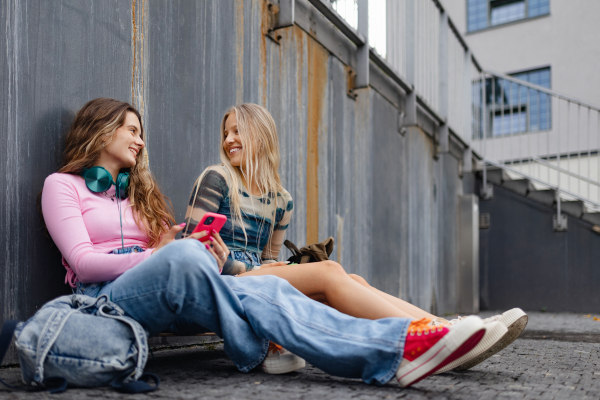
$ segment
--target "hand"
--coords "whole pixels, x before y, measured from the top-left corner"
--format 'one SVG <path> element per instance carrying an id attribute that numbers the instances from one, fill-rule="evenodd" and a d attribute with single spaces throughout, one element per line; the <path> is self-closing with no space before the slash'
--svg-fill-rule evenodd
<path id="1" fill-rule="evenodd" d="M 275 267 L 284 266 L 290 263 L 288 262 L 290 261 L 278 261 L 278 262 L 263 264 L 260 267 L 260 269 Z"/>
<path id="2" fill-rule="evenodd" d="M 221 270 L 226 262 L 230 252 L 228 248 L 223 241 L 218 232 L 214 230 L 210 233 L 211 236 L 201 243 L 206 245 L 207 250 L 211 253 L 216 260 L 219 268 Z M 200 232 L 203 233 L 200 237 L 205 236 L 209 233 L 207 232 Z"/>
<path id="3" fill-rule="evenodd" d="M 182 231 L 186 224 L 182 222 L 182 224 L 172 226 L 170 230 L 164 235 L 161 241 L 155 248 L 154 253 L 155 253 L 160 249 L 175 240 L 175 236 L 181 231 Z"/>

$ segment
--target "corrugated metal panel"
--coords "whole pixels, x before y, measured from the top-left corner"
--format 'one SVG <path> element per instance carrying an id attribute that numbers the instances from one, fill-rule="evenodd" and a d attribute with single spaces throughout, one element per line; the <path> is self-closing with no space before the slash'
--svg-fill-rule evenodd
<path id="1" fill-rule="evenodd" d="M 387 292 L 405 298 L 427 309 L 454 296 L 447 282 L 455 265 L 456 198 L 461 182 L 457 175 L 458 164 L 450 155 L 435 162 L 432 137 L 415 127 L 403 137 L 398 134 L 398 108 L 372 89 L 360 89 L 356 100 L 347 96 L 346 65 L 298 26 L 281 29 L 279 44 L 266 35 L 270 18 L 266 1 L 258 0 L 148 2 L 144 0 L 87 3 L 72 0 L 59 2 L 7 1 L 0 11 L 0 27 L 8 36 L 0 45 L 3 90 L 0 138 L 4 146 L 0 182 L 6 189 L 0 213 L 2 236 L 1 318 L 26 317 L 45 301 L 66 291 L 60 257 L 41 230 L 34 200 L 46 176 L 57 169 L 66 130 L 75 113 L 86 101 L 103 95 L 133 102 L 142 109 L 147 133 L 150 166 L 165 193 L 172 199 L 178 221 L 182 221 L 193 181 L 204 168 L 218 162 L 219 124 L 225 109 L 239 102 L 256 102 L 264 105 L 272 112 L 280 133 L 283 183 L 295 199 L 295 211 L 287 237 L 299 245 L 333 236 L 337 242 L 332 258 L 341 262 L 348 272 L 357 273 Z"/>

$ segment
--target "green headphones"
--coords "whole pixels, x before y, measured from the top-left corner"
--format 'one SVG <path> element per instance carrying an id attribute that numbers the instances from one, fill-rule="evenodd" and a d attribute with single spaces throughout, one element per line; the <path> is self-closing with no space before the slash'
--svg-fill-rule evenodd
<path id="1" fill-rule="evenodd" d="M 86 185 L 91 192 L 97 193 L 101 193 L 109 190 L 112 185 L 115 185 L 115 193 L 118 198 L 122 200 L 128 197 L 127 190 L 129 183 L 129 173 L 125 172 L 120 172 L 117 177 L 117 183 L 114 182 L 110 173 L 104 168 L 100 166 L 95 166 L 91 168 L 82 170 L 81 175 L 84 178 Z"/>
<path id="2" fill-rule="evenodd" d="M 117 204 L 119 212 L 121 233 L 122 248 L 124 252 L 124 241 L 122 225 L 121 208 L 120 200 L 122 200 L 128 197 L 127 190 L 129 183 L 129 178 L 130 174 L 126 172 L 120 172 L 117 177 L 117 183 L 113 181 L 112 176 L 106 169 L 100 166 L 95 166 L 91 168 L 82 170 L 81 175 L 84 179 L 87 187 L 92 193 L 99 193 L 106 192 L 113 185 L 115 185 L 115 194 L 117 198 Z"/>

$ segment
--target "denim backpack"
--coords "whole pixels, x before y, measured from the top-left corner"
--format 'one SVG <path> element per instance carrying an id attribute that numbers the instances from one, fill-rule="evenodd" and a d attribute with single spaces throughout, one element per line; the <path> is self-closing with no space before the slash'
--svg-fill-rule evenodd
<path id="1" fill-rule="evenodd" d="M 83 295 L 70 295 L 60 297 L 46 304 L 27 322 L 16 324 L 16 320 L 5 323 L 0 342 L 0 363 L 8 346 L 13 329 L 22 373 L 22 378 L 25 383 L 40 387 L 57 393 L 65 390 L 67 386 L 89 387 L 111 385 L 123 392 L 136 393 L 155 390 L 160 382 L 154 374 L 142 374 L 148 355 L 147 333 L 138 322 L 124 315 L 124 311 L 117 305 L 109 301 L 106 295 L 95 298 Z M 151 378 L 157 385 L 151 386 L 139 379 Z"/>

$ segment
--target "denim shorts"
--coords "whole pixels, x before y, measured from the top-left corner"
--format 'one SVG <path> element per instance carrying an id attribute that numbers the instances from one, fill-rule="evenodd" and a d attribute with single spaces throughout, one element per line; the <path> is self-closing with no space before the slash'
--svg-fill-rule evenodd
<path id="1" fill-rule="evenodd" d="M 231 250 L 229 257 L 236 261 L 241 261 L 247 265 L 251 265 L 252 267 L 256 267 L 262 265 L 261 258 L 260 254 L 254 252 L 239 250 Z M 250 268 L 246 270 L 251 270 Z"/>
<path id="2" fill-rule="evenodd" d="M 75 288 L 73 288 L 73 293 L 78 294 L 85 295 L 93 297 L 97 297 L 102 288 L 111 281 L 90 283 L 84 284 L 78 281 Z M 145 250 L 139 246 L 135 245 L 130 247 L 120 248 L 113 250 L 107 254 L 126 254 L 144 252 Z"/>

